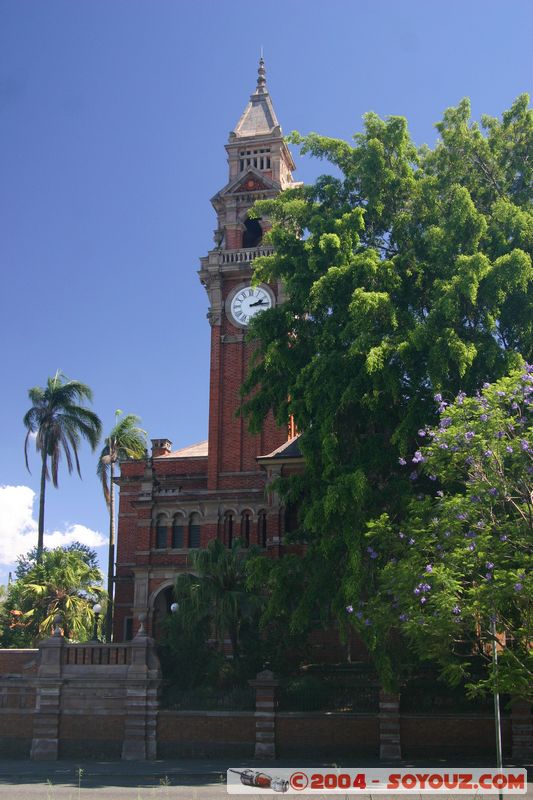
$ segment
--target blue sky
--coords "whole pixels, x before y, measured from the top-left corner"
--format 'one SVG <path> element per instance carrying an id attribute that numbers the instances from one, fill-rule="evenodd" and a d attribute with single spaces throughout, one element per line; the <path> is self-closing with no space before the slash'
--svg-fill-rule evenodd
<path id="1" fill-rule="evenodd" d="M 117 408 L 139 414 L 151 437 L 169 437 L 177 448 L 207 437 L 209 338 L 206 295 L 197 278 L 198 260 L 211 247 L 215 216 L 208 199 L 227 182 L 224 144 L 254 88 L 260 46 L 264 48 L 268 84 L 283 131 L 319 132 L 348 139 L 360 129 L 363 112 L 406 115 L 415 142 L 435 142 L 434 124 L 446 108 L 469 95 L 475 118 L 484 113 L 499 115 L 521 92 L 531 90 L 533 6 L 529 0 L 270 0 L 265 4 L 223 0 L 0 0 L 0 315 L 3 386 L 0 443 L 0 582 L 4 582 L 15 552 L 33 545 L 39 472 L 35 455 L 30 476 L 24 467 L 22 417 L 28 407 L 27 388 L 44 382 L 58 368 L 93 387 L 94 407 L 109 430 Z M 107 524 L 106 509 L 95 476 L 96 457 L 85 447 L 81 453 L 83 481 L 62 471 L 59 490 L 48 489 L 46 527 L 58 543 L 80 535 L 95 543 L 103 542 Z M 298 180 L 311 181 L 325 166 L 296 155 Z"/>

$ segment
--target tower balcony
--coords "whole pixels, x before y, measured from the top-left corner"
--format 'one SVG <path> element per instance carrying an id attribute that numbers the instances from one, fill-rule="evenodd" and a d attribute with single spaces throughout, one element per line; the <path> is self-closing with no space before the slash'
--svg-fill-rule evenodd
<path id="1" fill-rule="evenodd" d="M 225 250 L 220 252 L 220 263 L 225 264 L 233 264 L 250 263 L 255 259 L 262 256 L 268 256 L 274 254 L 274 248 L 269 246 L 259 246 L 255 248 L 245 248 L 234 250 Z"/>

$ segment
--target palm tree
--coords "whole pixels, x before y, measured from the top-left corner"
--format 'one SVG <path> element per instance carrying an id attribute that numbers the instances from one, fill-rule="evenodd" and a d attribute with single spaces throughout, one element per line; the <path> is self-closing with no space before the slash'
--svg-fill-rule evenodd
<path id="1" fill-rule="evenodd" d="M 23 422 L 27 430 L 24 447 L 26 466 L 29 472 L 28 455 L 28 445 L 31 435 L 35 434 L 36 449 L 41 455 L 41 470 L 37 548 L 39 561 L 42 555 L 44 532 L 44 517 L 46 481 L 51 479 L 54 487 L 58 488 L 58 472 L 61 455 L 65 457 L 69 473 L 73 472 L 74 464 L 81 479 L 78 451 L 82 438 L 87 439 L 94 451 L 101 436 L 101 421 L 95 413 L 81 404 L 85 401 L 92 401 L 92 391 L 88 386 L 78 381 L 68 379 L 59 369 L 55 375 L 47 380 L 46 388 L 37 386 L 29 389 L 28 394 L 33 405 L 24 416 Z"/>
<path id="2" fill-rule="evenodd" d="M 81 641 L 86 640 L 91 634 L 94 624 L 94 615 L 92 607 L 96 600 L 105 601 L 105 592 L 100 571 L 92 564 L 88 562 L 84 553 L 78 550 L 59 548 L 43 551 L 39 561 L 29 568 L 25 575 L 16 581 L 11 587 L 6 604 L 12 618 L 11 627 L 20 630 L 30 646 L 52 632 L 55 615 L 60 614 L 62 618 L 62 626 L 69 637 Z"/>
<path id="3" fill-rule="evenodd" d="M 115 425 L 106 439 L 98 461 L 97 473 L 101 480 L 105 499 L 109 510 L 109 541 L 108 564 L 108 602 L 105 625 L 105 635 L 107 641 L 111 641 L 113 610 L 115 543 L 114 481 L 115 475 L 115 466 L 118 461 L 128 458 L 140 459 L 145 453 L 146 443 L 146 431 L 138 427 L 139 418 L 131 413 L 119 419 L 123 412 L 118 409 L 115 413 Z"/>
<path id="4" fill-rule="evenodd" d="M 240 654 L 240 635 L 243 625 L 256 619 L 261 606 L 262 600 L 257 594 L 249 591 L 246 584 L 246 563 L 250 557 L 257 554 L 257 549 L 252 547 L 242 551 L 242 542 L 235 540 L 230 548 L 225 547 L 220 540 L 211 540 L 206 549 L 196 551 L 190 555 L 190 567 L 193 574 L 185 573 L 178 575 L 175 585 L 175 594 L 178 601 L 178 610 L 183 623 L 193 627 L 209 618 L 217 642 L 223 641 L 227 633 L 231 641 L 234 659 L 238 659 Z"/>

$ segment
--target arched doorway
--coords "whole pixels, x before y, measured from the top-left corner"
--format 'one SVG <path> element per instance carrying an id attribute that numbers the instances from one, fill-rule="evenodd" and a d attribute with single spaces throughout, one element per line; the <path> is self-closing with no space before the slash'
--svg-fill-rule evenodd
<path id="1" fill-rule="evenodd" d="M 161 638 L 165 619 L 171 614 L 171 606 L 174 601 L 173 588 L 172 584 L 161 589 L 155 597 L 153 602 L 152 619 L 152 637 L 157 640 Z"/>

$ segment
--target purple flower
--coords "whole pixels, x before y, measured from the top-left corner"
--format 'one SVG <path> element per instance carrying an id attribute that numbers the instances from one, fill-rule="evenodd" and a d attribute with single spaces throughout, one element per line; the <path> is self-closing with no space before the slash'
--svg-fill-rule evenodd
<path id="1" fill-rule="evenodd" d="M 491 487 L 489 490 L 489 494 L 494 497 L 498 495 L 498 489 L 494 487 Z"/>
<path id="2" fill-rule="evenodd" d="M 378 553 L 374 551 L 370 554 L 371 559 L 376 559 L 378 557 Z"/>
<path id="3" fill-rule="evenodd" d="M 400 531 L 398 534 L 399 538 L 401 539 L 405 538 L 405 534 L 404 533 Z"/>
<path id="4" fill-rule="evenodd" d="M 367 626 L 371 626 L 371 620 L 367 618 L 367 619 L 364 620 L 364 624 Z"/>
<path id="5" fill-rule="evenodd" d="M 355 615 L 358 619 L 362 619 L 363 615 L 362 611 L 357 611 Z"/>
<path id="6" fill-rule="evenodd" d="M 461 613 L 461 609 L 459 605 L 455 605 L 452 609 L 452 613 L 455 615 L 459 615 Z"/>
<path id="7" fill-rule="evenodd" d="M 439 403 L 442 402 L 442 395 L 439 393 L 438 393 L 434 395 L 434 400 Z"/>
<path id="8" fill-rule="evenodd" d="M 472 495 L 470 498 L 470 500 L 472 503 L 476 503 L 480 502 L 480 497 L 476 495 Z"/>
<path id="9" fill-rule="evenodd" d="M 484 413 L 480 415 L 480 420 L 484 422 L 486 422 L 488 419 L 488 415 L 485 413 Z"/>
<path id="10" fill-rule="evenodd" d="M 485 451 L 484 452 L 484 456 L 487 457 L 487 458 L 492 456 L 493 454 L 491 450 L 489 449 Z"/>
<path id="11" fill-rule="evenodd" d="M 411 481 L 413 481 L 417 480 L 418 476 L 418 474 L 416 470 L 412 472 L 411 473 L 409 477 Z"/>
<path id="12" fill-rule="evenodd" d="M 503 542 L 507 541 L 508 538 L 507 535 L 504 534 L 499 537 L 501 539 L 499 540 Z"/>
<path id="13" fill-rule="evenodd" d="M 486 382 L 483 383 L 483 388 L 485 388 L 485 389 L 490 387 L 490 383 Z"/>
<path id="14" fill-rule="evenodd" d="M 525 439 L 521 439 L 520 441 L 521 449 L 526 452 L 529 451 L 529 442 Z"/>
<path id="15" fill-rule="evenodd" d="M 438 497 L 442 497 L 444 496 L 444 492 L 442 490 L 438 490 L 436 493 L 436 494 Z"/>
<path id="16" fill-rule="evenodd" d="M 436 481 L 437 480 L 437 476 L 435 475 L 429 475 L 429 479 L 432 481 Z"/>
<path id="17" fill-rule="evenodd" d="M 411 545 L 415 544 L 415 539 L 411 537 L 408 541 L 408 544 Z"/>
<path id="18" fill-rule="evenodd" d="M 427 573 L 431 573 L 433 568 L 432 565 L 433 564 L 427 564 L 425 568 L 425 572 Z"/>
<path id="19" fill-rule="evenodd" d="M 510 446 L 506 446 L 506 451 L 509 453 L 513 453 L 513 448 Z"/>
<path id="20" fill-rule="evenodd" d="M 476 546 L 474 542 L 472 542 L 468 547 L 469 551 L 473 552 L 474 551 Z"/>
<path id="21" fill-rule="evenodd" d="M 448 445 L 447 443 L 443 443 L 439 445 L 439 448 L 444 450 L 448 449 Z"/>
<path id="22" fill-rule="evenodd" d="M 421 592 L 421 590 L 419 586 L 417 586 L 413 591 L 413 592 L 415 595 L 419 595 Z"/>
<path id="23" fill-rule="evenodd" d="M 399 615 L 399 620 L 402 622 L 406 622 L 409 618 L 407 614 L 405 613 L 403 613 Z"/>
<path id="24" fill-rule="evenodd" d="M 466 516 L 464 513 L 461 513 L 457 515 L 457 519 L 460 520 L 466 520 L 467 517 Z"/>
<path id="25" fill-rule="evenodd" d="M 518 410 L 519 408 L 519 406 L 517 402 L 513 402 L 511 406 L 512 409 L 514 410 Z"/>
<path id="26" fill-rule="evenodd" d="M 486 566 L 487 569 L 492 570 L 494 569 L 494 563 L 492 562 L 486 562 L 485 566 Z"/>
<path id="27" fill-rule="evenodd" d="M 448 403 L 444 401 L 443 401 L 439 404 L 438 409 L 440 413 L 444 412 L 448 405 Z"/>
<path id="28" fill-rule="evenodd" d="M 440 423 L 440 427 L 443 429 L 448 428 L 452 423 L 452 418 L 450 417 L 446 417 L 442 419 Z"/>
<path id="29" fill-rule="evenodd" d="M 497 395 L 501 397 L 505 397 L 506 395 L 506 393 L 505 392 L 500 390 L 501 391 L 497 391 Z"/>
<path id="30" fill-rule="evenodd" d="M 465 464 L 469 465 L 469 466 L 473 464 L 474 463 L 474 459 L 470 456 L 465 459 Z"/>
<path id="31" fill-rule="evenodd" d="M 407 462 L 406 461 L 403 457 L 400 457 L 398 460 L 399 464 L 403 466 L 406 465 Z"/>
<path id="32" fill-rule="evenodd" d="M 524 585 L 520 582 L 518 582 L 514 584 L 514 589 L 516 592 L 520 592 L 522 590 L 523 586 Z"/>
<path id="33" fill-rule="evenodd" d="M 425 429 L 419 429 L 418 431 L 418 435 L 421 437 L 425 437 L 426 436 L 426 432 Z"/>
<path id="34" fill-rule="evenodd" d="M 346 612 L 351 613 L 349 614 L 353 613 L 354 610 L 352 605 L 348 605 L 347 607 L 346 605 Z"/>
<path id="35" fill-rule="evenodd" d="M 423 596 L 420 599 L 420 604 L 425 604 L 427 602 L 427 598 Z"/>
<path id="36" fill-rule="evenodd" d="M 466 395 L 464 392 L 460 391 L 457 396 L 456 398 L 456 402 L 460 405 L 462 405 Z"/>
<path id="37" fill-rule="evenodd" d="M 419 449 L 418 451 L 416 451 L 412 460 L 412 463 L 422 463 L 426 460 Z"/>
<path id="38" fill-rule="evenodd" d="M 496 435 L 498 439 L 500 439 L 504 438 L 505 434 L 505 432 L 503 431 L 498 431 Z"/>
<path id="39" fill-rule="evenodd" d="M 471 439 L 475 436 L 475 432 L 471 431 L 467 431 L 464 436 L 467 441 L 471 441 Z"/>
<path id="40" fill-rule="evenodd" d="M 493 575 L 489 572 L 488 571 L 485 575 L 486 580 L 488 581 L 492 580 Z"/>

